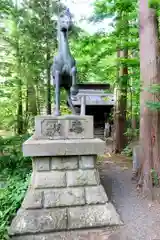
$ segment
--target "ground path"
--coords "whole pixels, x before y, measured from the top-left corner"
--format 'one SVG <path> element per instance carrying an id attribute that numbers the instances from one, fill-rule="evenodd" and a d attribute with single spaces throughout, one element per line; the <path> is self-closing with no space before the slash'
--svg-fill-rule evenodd
<path id="1" fill-rule="evenodd" d="M 121 217 L 122 221 L 124 222 L 124 226 L 119 229 L 107 239 L 110 240 L 160 240 L 160 206 L 157 202 L 152 203 L 145 199 L 140 196 L 136 190 L 136 186 L 131 181 L 131 170 L 132 166 L 130 161 L 124 159 L 124 157 L 114 157 L 109 158 L 105 158 L 104 162 L 100 165 L 102 182 L 108 194 L 108 196 L 116 208 Z"/>

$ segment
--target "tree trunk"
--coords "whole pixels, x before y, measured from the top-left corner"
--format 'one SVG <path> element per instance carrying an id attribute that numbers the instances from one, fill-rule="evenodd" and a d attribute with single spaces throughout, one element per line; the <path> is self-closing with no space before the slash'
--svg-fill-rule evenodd
<path id="1" fill-rule="evenodd" d="M 37 83 L 35 87 L 36 93 L 36 100 L 37 110 L 37 114 L 40 115 L 41 111 L 40 112 L 41 108 L 41 102 L 40 97 L 41 99 L 40 92 L 40 87 Z"/>
<path id="2" fill-rule="evenodd" d="M 51 68 L 50 59 L 50 47 L 49 43 L 48 28 L 50 24 L 50 0 L 47 0 L 46 3 L 45 19 L 46 29 L 46 62 L 47 78 L 47 114 L 50 115 L 51 115 L 51 92 L 50 75 L 50 66 Z"/>
<path id="3" fill-rule="evenodd" d="M 47 64 L 46 62 L 47 68 L 47 114 L 50 115 L 51 115 L 51 91 L 50 76 L 50 64 L 49 62 L 50 58 L 49 45 L 47 48 L 47 58 L 46 60 Z"/>
<path id="4" fill-rule="evenodd" d="M 153 167 L 157 174 L 159 179 L 160 179 L 160 108 L 159 110 L 155 110 L 153 114 L 152 125 L 152 136 L 153 154 Z M 153 31 L 153 38 L 155 39 L 154 41 L 153 52 L 155 59 L 155 63 L 153 67 L 152 78 L 152 83 L 160 85 L 160 63 L 159 59 L 160 55 L 159 46 L 159 35 L 158 20 L 158 16 L 156 15 L 156 11 L 152 9 L 151 12 L 151 13 L 153 17 L 153 25 L 155 26 L 152 31 Z M 153 96 L 153 101 L 155 102 L 160 101 L 159 95 L 158 98 L 155 93 Z"/>
<path id="5" fill-rule="evenodd" d="M 126 118 L 127 100 L 127 89 L 128 71 L 128 67 L 122 64 L 119 71 L 119 89 L 117 89 L 117 103 L 115 117 L 115 133 L 116 137 L 115 142 L 115 153 L 121 153 L 121 152 L 124 148 L 126 144 L 126 136 L 124 135 L 126 128 Z M 118 57 L 119 58 L 123 58 L 127 59 L 128 57 L 128 50 L 126 47 L 126 49 L 117 53 Z"/>
<path id="6" fill-rule="evenodd" d="M 22 83 L 21 79 L 18 79 L 18 99 L 17 114 L 17 134 L 19 134 L 19 135 L 23 134 L 23 111 L 22 96 Z"/>
<path id="7" fill-rule="evenodd" d="M 28 111 L 29 101 L 29 97 L 28 84 L 26 84 L 26 89 L 25 104 L 25 117 L 23 123 L 24 133 L 26 133 L 28 128 L 28 115 L 29 117 Z"/>
<path id="8" fill-rule="evenodd" d="M 35 88 L 33 84 L 28 84 L 28 111 L 29 115 L 34 116 L 38 115 L 37 114 L 37 108 L 36 93 Z"/>
<path id="9" fill-rule="evenodd" d="M 152 179 L 151 170 L 154 166 L 157 170 L 157 165 L 159 169 L 159 155 L 160 144 L 159 140 L 160 136 L 159 128 L 160 122 L 159 112 L 153 111 L 145 105 L 149 101 L 154 101 L 154 94 L 150 93 L 148 90 L 153 83 L 160 83 L 160 70 L 159 65 L 157 61 L 158 54 L 158 33 L 157 28 L 155 22 L 156 15 L 154 10 L 149 8 L 148 1 L 144 0 L 140 0 L 140 63 L 141 77 L 141 81 L 143 88 L 140 95 L 140 132 L 141 160 L 140 177 L 138 185 L 141 186 L 146 197 L 147 196 L 152 197 Z"/>

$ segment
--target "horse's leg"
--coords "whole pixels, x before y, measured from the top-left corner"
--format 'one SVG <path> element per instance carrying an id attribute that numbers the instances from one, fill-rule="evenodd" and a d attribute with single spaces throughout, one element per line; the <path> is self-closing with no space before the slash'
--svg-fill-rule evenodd
<path id="1" fill-rule="evenodd" d="M 73 106 L 70 94 L 70 90 L 67 90 L 67 93 L 68 97 L 67 95 L 68 99 L 68 103 L 71 109 L 73 114 L 77 114 L 76 113 L 74 106 Z"/>
<path id="2" fill-rule="evenodd" d="M 60 115 L 60 75 L 59 71 L 55 71 L 55 114 L 53 115 L 58 116 Z"/>
<path id="3" fill-rule="evenodd" d="M 78 92 L 78 88 L 76 86 L 76 67 L 74 67 L 76 66 L 72 67 L 71 72 L 72 80 L 71 93 L 72 95 L 76 95 Z"/>

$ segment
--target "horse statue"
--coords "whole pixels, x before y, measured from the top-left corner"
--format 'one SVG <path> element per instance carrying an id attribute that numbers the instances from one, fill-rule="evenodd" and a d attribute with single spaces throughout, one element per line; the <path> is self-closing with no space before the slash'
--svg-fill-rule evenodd
<path id="1" fill-rule="evenodd" d="M 75 96 L 78 92 L 78 90 L 76 82 L 76 62 L 74 58 L 71 54 L 68 41 L 68 33 L 72 28 L 73 24 L 72 22 L 72 18 L 69 9 L 67 9 L 60 14 L 58 18 L 58 32 L 57 36 L 58 42 L 58 53 L 54 58 L 52 68 L 52 73 L 53 83 L 55 87 L 55 110 L 54 115 L 59 117 L 60 113 L 60 89 L 63 88 L 66 90 L 68 97 L 68 102 L 69 106 L 71 109 L 73 114 L 76 114 L 76 112 L 73 105 L 71 100 L 71 96 Z"/>

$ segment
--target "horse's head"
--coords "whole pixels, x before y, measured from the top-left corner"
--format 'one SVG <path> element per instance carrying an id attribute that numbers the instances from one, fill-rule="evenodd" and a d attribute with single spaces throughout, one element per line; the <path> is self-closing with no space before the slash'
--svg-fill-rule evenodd
<path id="1" fill-rule="evenodd" d="M 59 18 L 60 30 L 66 32 L 64 31 L 69 31 L 71 29 L 72 25 L 72 21 L 71 14 L 68 8 L 67 10 L 61 13 Z"/>

